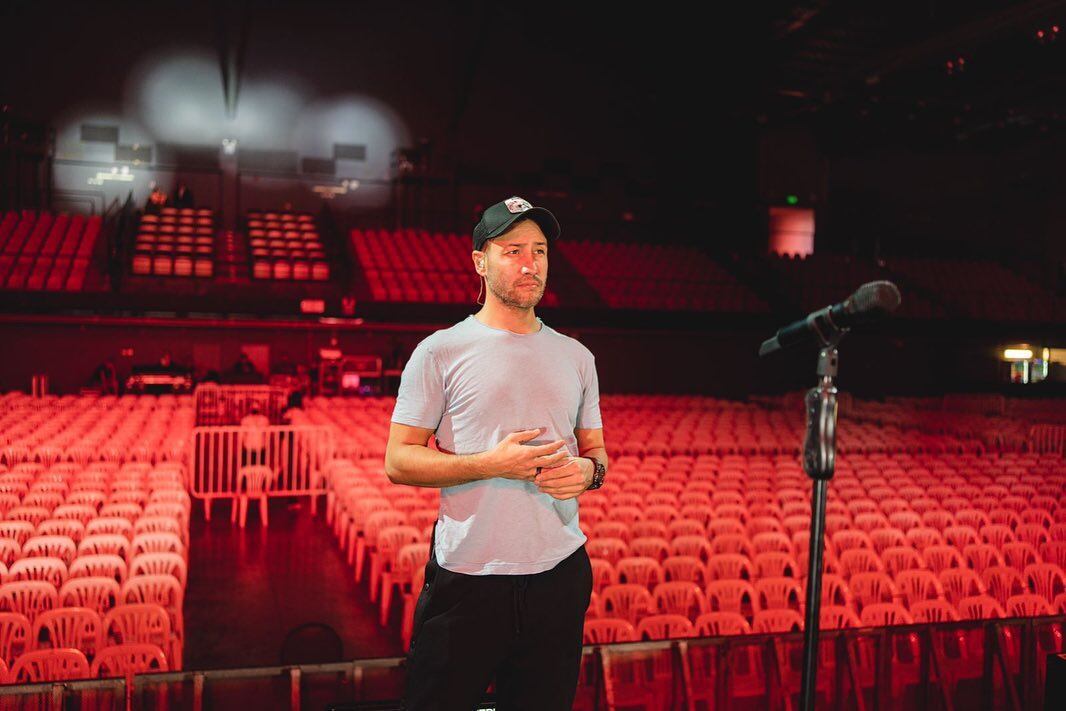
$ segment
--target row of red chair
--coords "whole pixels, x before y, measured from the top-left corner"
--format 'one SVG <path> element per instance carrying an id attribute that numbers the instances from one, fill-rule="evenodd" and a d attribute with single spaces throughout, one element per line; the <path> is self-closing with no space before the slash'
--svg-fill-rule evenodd
<path id="1" fill-rule="evenodd" d="M 55 216 L 45 210 L 39 213 L 28 210 L 7 212 L 0 221 L 0 288 L 59 291 L 80 291 L 84 286 L 96 241 L 102 225 L 101 217 L 62 214 Z"/>

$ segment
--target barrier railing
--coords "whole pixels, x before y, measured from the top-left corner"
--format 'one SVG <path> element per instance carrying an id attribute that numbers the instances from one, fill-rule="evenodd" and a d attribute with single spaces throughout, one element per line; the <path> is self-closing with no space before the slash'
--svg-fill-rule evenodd
<path id="1" fill-rule="evenodd" d="M 822 631 L 816 707 L 822 709 L 1018 709 L 1042 708 L 1046 656 L 1063 650 L 1062 629 L 1066 615 L 1061 616 Z M 694 710 L 731 708 L 792 709 L 798 705 L 803 634 L 798 633 L 736 636 L 585 646 L 574 708 L 588 710 L 630 708 Z M 340 663 L 138 675 L 130 678 L 0 686 L 0 696 L 35 697 L 42 707 L 67 708 L 75 698 L 87 709 L 166 708 L 172 710 L 214 708 L 358 708 L 397 709 L 403 686 L 403 658 L 382 658 Z"/>
<path id="2" fill-rule="evenodd" d="M 252 412 L 253 408 L 268 418 L 273 425 L 281 422 L 281 416 L 287 400 L 287 391 L 279 387 L 267 385 L 220 385 L 208 383 L 197 386 L 195 393 L 196 426 L 232 426 L 239 425 L 242 418 Z"/>
<path id="3" fill-rule="evenodd" d="M 1030 427 L 1029 434 L 1029 450 L 1041 453 L 1053 453 L 1066 454 L 1066 425 L 1058 425 L 1040 424 Z"/>
<path id="4" fill-rule="evenodd" d="M 334 439 L 332 431 L 326 426 L 295 426 L 243 427 L 195 427 L 190 443 L 189 462 L 190 494 L 205 501 L 205 519 L 210 520 L 211 504 L 216 499 L 232 499 L 242 495 L 291 496 L 310 495 L 314 504 L 318 494 L 326 494 L 323 467 L 334 455 Z M 269 472 L 263 477 L 249 476 L 252 467 L 265 467 Z"/>

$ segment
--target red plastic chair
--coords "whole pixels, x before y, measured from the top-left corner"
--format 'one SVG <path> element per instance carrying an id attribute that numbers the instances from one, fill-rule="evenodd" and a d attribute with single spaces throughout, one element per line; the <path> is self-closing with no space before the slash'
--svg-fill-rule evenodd
<path id="1" fill-rule="evenodd" d="M 1040 563 L 1026 566 L 1023 573 L 1025 582 L 1031 592 L 1042 597 L 1047 601 L 1052 601 L 1060 594 L 1066 591 L 1066 575 L 1059 566 L 1053 563 Z"/>
<path id="2" fill-rule="evenodd" d="M 0 659 L 10 665 L 22 653 L 32 647 L 33 636 L 31 636 L 32 624 L 25 615 L 14 612 L 0 612 Z"/>
<path id="3" fill-rule="evenodd" d="M 668 556 L 662 563 L 664 581 L 683 581 L 696 583 L 702 587 L 710 580 L 706 567 L 698 558 L 691 556 Z"/>
<path id="4" fill-rule="evenodd" d="M 710 557 L 706 564 L 707 574 L 710 580 L 751 580 L 753 576 L 753 570 L 752 565 L 748 557 L 740 554 L 718 554 Z"/>
<path id="5" fill-rule="evenodd" d="M 664 537 L 670 540 L 682 536 L 701 536 L 706 535 L 705 527 L 700 521 L 692 519 L 678 519 L 669 523 L 667 527 L 667 535 Z"/>
<path id="6" fill-rule="evenodd" d="M 421 531 L 413 526 L 405 525 L 385 527 L 378 532 L 375 544 L 370 553 L 369 597 L 371 602 L 377 602 L 383 576 L 386 572 L 391 571 L 398 553 L 403 546 L 420 542 L 422 537 Z"/>
<path id="7" fill-rule="evenodd" d="M 916 549 L 905 546 L 887 548 L 881 555 L 882 562 L 887 573 L 897 577 L 901 572 L 921 569 L 926 566 L 921 555 Z"/>
<path id="8" fill-rule="evenodd" d="M 705 562 L 713 555 L 712 546 L 705 536 L 680 536 L 673 539 L 670 543 L 669 554 L 675 556 L 694 556 Z"/>
<path id="9" fill-rule="evenodd" d="M 56 588 L 61 586 L 68 576 L 67 566 L 61 559 L 46 557 L 35 557 L 31 558 L 23 558 L 14 562 L 10 568 L 6 579 L 11 582 L 36 580 L 50 583 Z"/>
<path id="10" fill-rule="evenodd" d="M 905 536 L 906 544 L 923 553 L 925 549 L 931 546 L 939 546 L 944 544 L 943 535 L 939 530 L 927 527 L 916 527 L 906 531 Z"/>
<path id="11" fill-rule="evenodd" d="M 925 561 L 927 568 L 938 574 L 948 568 L 959 568 L 965 565 L 959 550 L 955 547 L 950 545 L 934 545 L 926 548 L 922 551 L 922 555 Z"/>
<path id="12" fill-rule="evenodd" d="M 801 577 L 798 564 L 793 556 L 789 553 L 774 551 L 756 554 L 752 562 L 754 577 L 786 577 L 797 578 Z"/>
<path id="13" fill-rule="evenodd" d="M 84 654 L 77 649 L 69 648 L 30 651 L 22 654 L 15 662 L 10 672 L 9 679 L 17 683 L 35 683 L 49 681 L 88 679 L 91 675 L 90 666 Z"/>
<path id="14" fill-rule="evenodd" d="M 187 581 L 187 565 L 184 557 L 176 553 L 166 552 L 159 553 L 145 553 L 138 555 L 132 559 L 129 565 L 129 577 L 141 575 L 170 575 L 178 580 L 179 584 L 184 588 Z"/>
<path id="15" fill-rule="evenodd" d="M 751 634 L 752 630 L 747 620 L 739 613 L 723 611 L 704 613 L 698 617 L 694 626 L 696 636 L 708 636 L 712 637 Z"/>
<path id="16" fill-rule="evenodd" d="M 830 539 L 835 551 L 840 555 L 846 551 L 863 548 L 872 550 L 876 549 L 869 534 L 861 530 L 847 528 L 839 531 L 831 535 Z"/>
<path id="17" fill-rule="evenodd" d="M 154 644 L 167 651 L 168 661 L 172 670 L 181 670 L 181 644 L 172 632 L 171 622 L 167 610 L 157 604 L 119 604 L 106 614 L 103 621 L 104 640 L 113 640 L 119 644 L 141 643 Z"/>
<path id="18" fill-rule="evenodd" d="M 1007 599 L 1005 610 L 1008 617 L 1033 617 L 1053 615 L 1056 614 L 1048 601 L 1044 597 L 1034 594 L 1023 594 L 1012 596 Z"/>
<path id="19" fill-rule="evenodd" d="M 592 537 L 597 539 L 608 538 L 615 538 L 620 539 L 628 543 L 632 537 L 631 527 L 627 524 L 619 521 L 611 520 L 604 520 L 592 526 Z"/>
<path id="20" fill-rule="evenodd" d="M 617 584 L 606 587 L 601 594 L 601 607 L 605 616 L 624 619 L 634 624 L 643 616 L 652 613 L 655 609 L 655 602 L 648 590 L 642 586 L 629 584 Z"/>
<path id="21" fill-rule="evenodd" d="M 164 650 L 157 645 L 151 644 L 132 643 L 102 647 L 92 662 L 91 673 L 94 678 L 102 678 L 125 677 L 138 674 L 165 672 L 169 671 L 167 660 Z"/>
<path id="22" fill-rule="evenodd" d="M 755 535 L 752 539 L 752 543 L 750 547 L 752 551 L 749 557 L 759 554 L 771 552 L 779 552 L 788 554 L 792 553 L 793 548 L 791 540 L 788 535 L 781 531 L 767 531 Z"/>
<path id="23" fill-rule="evenodd" d="M 406 545 L 401 548 L 391 569 L 386 571 L 382 575 L 380 609 L 381 610 L 380 621 L 382 626 L 387 626 L 394 587 L 398 589 L 402 595 L 409 590 L 413 590 L 412 585 L 417 571 L 422 571 L 424 577 L 424 568 L 429 558 L 430 550 L 430 542 L 420 542 Z"/>
<path id="24" fill-rule="evenodd" d="M 612 566 L 620 559 L 629 555 L 629 547 L 624 540 L 613 538 L 605 538 L 601 539 L 590 539 L 586 544 L 587 553 L 590 557 L 594 557 L 606 560 L 610 562 Z"/>
<path id="25" fill-rule="evenodd" d="M 1001 606 L 1005 604 L 1007 599 L 1014 595 L 1031 592 L 1022 574 L 1012 568 L 1001 566 L 994 566 L 987 569 L 982 576 L 982 581 L 987 589 L 987 594 L 996 600 Z"/>
<path id="26" fill-rule="evenodd" d="M 86 555 L 80 556 L 73 561 L 69 569 L 68 580 L 83 577 L 105 577 L 113 579 L 120 583 L 124 582 L 128 576 L 128 568 L 124 558 L 113 554 L 100 554 L 98 555 Z"/>
<path id="27" fill-rule="evenodd" d="M 860 619 L 850 607 L 839 605 L 824 605 L 819 608 L 820 616 L 820 629 L 838 629 L 858 627 L 861 626 Z"/>
<path id="28" fill-rule="evenodd" d="M 1020 541 L 1027 542 L 1036 547 L 1048 542 L 1051 540 L 1047 529 L 1043 525 L 1030 523 L 1019 525 L 1015 530 L 1016 539 Z"/>
<path id="29" fill-rule="evenodd" d="M 69 579 L 59 590 L 58 605 L 66 607 L 82 607 L 90 609 L 102 615 L 117 603 L 120 592 L 120 585 L 115 579 L 107 577 L 82 577 Z"/>
<path id="30" fill-rule="evenodd" d="M 621 558 L 614 567 L 617 577 L 617 582 L 624 584 L 636 584 L 652 590 L 658 584 L 664 581 L 664 573 L 658 559 L 649 557 L 636 556 Z"/>
<path id="31" fill-rule="evenodd" d="M 1006 616 L 1004 609 L 995 599 L 987 595 L 965 597 L 956 605 L 961 619 L 966 620 L 972 620 L 1002 618 Z"/>
<path id="32" fill-rule="evenodd" d="M 951 622 L 959 620 L 958 612 L 952 604 L 942 599 L 930 599 L 918 601 L 908 607 L 915 623 L 928 623 Z"/>
<path id="33" fill-rule="evenodd" d="M 1061 568 L 1066 569 L 1066 541 L 1057 541 L 1053 540 L 1044 544 L 1039 548 L 1041 556 L 1043 562 L 1052 563 L 1057 565 Z"/>
<path id="34" fill-rule="evenodd" d="M 354 562 L 354 576 L 357 583 L 362 581 L 364 565 L 368 552 L 373 550 L 376 546 L 377 537 L 380 531 L 388 527 L 403 525 L 407 523 L 407 513 L 391 509 L 374 511 L 367 514 L 360 533 L 357 518 L 349 530 L 349 538 L 355 536 L 353 545 L 349 544 L 349 563 Z M 382 499 L 383 505 L 391 506 L 389 501 Z M 593 555 L 591 547 L 588 554 Z"/>
<path id="35" fill-rule="evenodd" d="M 0 607 L 4 610 L 18 613 L 24 615 L 32 623 L 39 613 L 53 609 L 57 606 L 58 595 L 55 587 L 50 583 L 39 581 L 20 581 L 6 583 L 0 586 Z"/>
<path id="36" fill-rule="evenodd" d="M 1041 557 L 1036 547 L 1031 543 L 1024 541 L 1015 541 L 1002 546 L 1003 555 L 1006 565 L 1017 570 L 1024 570 L 1028 565 L 1037 564 L 1044 562 Z"/>
<path id="37" fill-rule="evenodd" d="M 600 593 L 606 586 L 618 583 L 617 575 L 612 564 L 608 560 L 594 557 L 590 557 L 593 579 L 593 592 Z"/>
<path id="38" fill-rule="evenodd" d="M 987 590 L 983 581 L 975 570 L 968 568 L 949 568 L 942 571 L 938 576 L 948 602 L 956 606 L 962 598 L 987 594 Z"/>
<path id="39" fill-rule="evenodd" d="M 857 573 L 850 578 L 848 585 L 858 607 L 862 608 L 874 604 L 892 602 L 900 597 L 899 590 L 891 578 L 884 572 L 873 572 Z"/>
<path id="40" fill-rule="evenodd" d="M 922 569 L 903 570 L 896 576 L 895 581 L 908 607 L 912 607 L 915 603 L 931 599 L 943 599 L 944 591 L 940 581 L 931 571 Z"/>
<path id="41" fill-rule="evenodd" d="M 980 529 L 980 535 L 983 542 L 989 544 L 1000 550 L 1005 544 L 1015 541 L 1016 537 L 1014 531 L 1008 526 L 1000 524 L 988 524 Z"/>
<path id="42" fill-rule="evenodd" d="M 667 522 L 651 518 L 649 513 L 649 518 L 645 520 L 636 522 L 630 527 L 632 538 L 659 538 L 665 540 L 669 539 L 669 531 L 667 527 Z M 663 508 L 661 507 L 648 507 L 649 511 L 655 508 Z"/>
<path id="43" fill-rule="evenodd" d="M 654 608 L 660 614 L 681 615 L 691 620 L 706 612 L 706 602 L 702 591 L 695 583 L 680 581 L 659 583 L 654 587 L 652 595 Z"/>
<path id="44" fill-rule="evenodd" d="M 129 578 L 121 587 L 120 598 L 123 604 L 152 604 L 160 606 L 169 613 L 171 621 L 171 629 L 179 640 L 183 639 L 183 601 L 184 591 L 177 579 L 169 575 L 143 575 Z"/>
<path id="45" fill-rule="evenodd" d="M 78 648 L 89 656 L 101 647 L 102 628 L 100 615 L 96 611 L 82 607 L 65 607 L 41 612 L 33 622 L 32 640 L 36 648 L 44 644 L 41 632 L 47 632 L 47 646 L 53 648 Z"/>
<path id="46" fill-rule="evenodd" d="M 963 554 L 966 564 L 980 575 L 989 567 L 1006 565 L 1003 557 L 999 550 L 994 546 L 986 543 L 968 545 L 963 550 Z"/>
<path id="47" fill-rule="evenodd" d="M 805 591 L 798 581 L 792 578 L 782 577 L 770 577 L 755 580 L 753 586 L 756 592 L 757 605 L 759 610 L 777 610 L 782 609 L 801 610 L 804 604 Z"/>
<path id="48" fill-rule="evenodd" d="M 133 523 L 128 519 L 121 517 L 106 517 L 90 520 L 85 526 L 85 536 L 98 535 L 120 535 L 127 538 L 132 538 Z"/>
<path id="49" fill-rule="evenodd" d="M 888 603 L 877 603 L 864 606 L 860 614 L 860 621 L 863 626 L 873 626 L 877 627 L 909 624 L 913 624 L 914 620 L 908 611 L 897 603 L 890 602 Z"/>
<path id="50" fill-rule="evenodd" d="M 905 535 L 901 530 L 894 528 L 878 528 L 870 532 L 869 537 L 875 550 L 883 556 L 885 550 L 895 547 L 908 547 Z"/>
<path id="51" fill-rule="evenodd" d="M 646 557 L 655 559 L 660 561 L 666 558 L 670 553 L 670 544 L 665 538 L 653 536 L 648 537 L 638 537 L 631 539 L 627 556 L 638 557 Z"/>
<path id="52" fill-rule="evenodd" d="M 636 635 L 638 639 L 659 640 L 694 637 L 695 633 L 693 625 L 689 618 L 683 615 L 675 614 L 659 614 L 643 617 L 636 626 Z"/>
<path id="53" fill-rule="evenodd" d="M 613 618 L 602 618 L 584 621 L 583 643 L 596 645 L 623 642 L 637 641 L 639 638 L 633 625 L 625 619 Z"/>
<path id="54" fill-rule="evenodd" d="M 35 532 L 35 537 L 41 537 L 60 536 L 72 540 L 74 550 L 71 555 L 71 558 L 76 551 L 76 544 L 85 536 L 85 526 L 79 521 L 68 519 L 50 519 L 42 522 L 37 528 Z"/>
<path id="55" fill-rule="evenodd" d="M 174 553 L 186 557 L 186 548 L 180 537 L 172 533 L 164 532 L 155 532 L 136 535 L 131 542 L 127 559 L 132 560 L 140 555 L 148 553 Z"/>
<path id="56" fill-rule="evenodd" d="M 782 633 L 802 631 L 804 622 L 803 618 L 796 610 L 784 609 L 775 609 L 771 610 L 761 610 L 754 613 L 752 629 L 755 634 Z"/>
<path id="57" fill-rule="evenodd" d="M 841 570 L 848 576 L 853 577 L 857 574 L 867 572 L 884 572 L 884 566 L 880 558 L 871 547 L 869 548 L 854 548 L 843 551 L 838 557 Z"/>
<path id="58" fill-rule="evenodd" d="M 77 553 L 78 557 L 90 555 L 114 555 L 126 560 L 130 549 L 130 541 L 125 535 L 117 534 L 96 534 L 87 536 L 79 543 Z"/>
<path id="59" fill-rule="evenodd" d="M 731 612 L 740 614 L 746 618 L 750 617 L 758 608 L 757 596 L 754 588 L 749 582 L 741 580 L 716 580 L 706 585 L 707 609 L 711 612 Z"/>
<path id="60" fill-rule="evenodd" d="M 974 529 L 980 531 L 983 527 L 992 524 L 986 512 L 977 509 L 969 508 L 965 508 L 955 512 L 955 520 L 958 525 L 962 525 L 969 526 Z"/>

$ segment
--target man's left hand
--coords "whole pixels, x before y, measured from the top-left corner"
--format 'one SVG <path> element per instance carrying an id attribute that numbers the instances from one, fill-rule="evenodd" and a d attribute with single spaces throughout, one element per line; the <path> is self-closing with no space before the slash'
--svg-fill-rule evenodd
<path id="1" fill-rule="evenodd" d="M 588 459 L 583 457 L 572 457 L 565 463 L 556 467 L 542 469 L 533 480 L 541 491 L 559 500 L 574 498 L 583 492 L 591 485 L 595 468 L 594 464 Z"/>

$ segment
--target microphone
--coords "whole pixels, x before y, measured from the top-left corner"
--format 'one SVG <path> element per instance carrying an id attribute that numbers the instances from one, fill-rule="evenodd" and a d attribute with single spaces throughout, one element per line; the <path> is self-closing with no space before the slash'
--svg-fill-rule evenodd
<path id="1" fill-rule="evenodd" d="M 872 322 L 886 316 L 898 308 L 901 298 L 897 285 L 884 280 L 865 283 L 844 301 L 813 312 L 804 318 L 778 330 L 775 336 L 763 342 L 759 350 L 760 357 L 792 345 L 812 340 L 818 340 L 827 345 L 839 338 L 851 327 Z"/>

